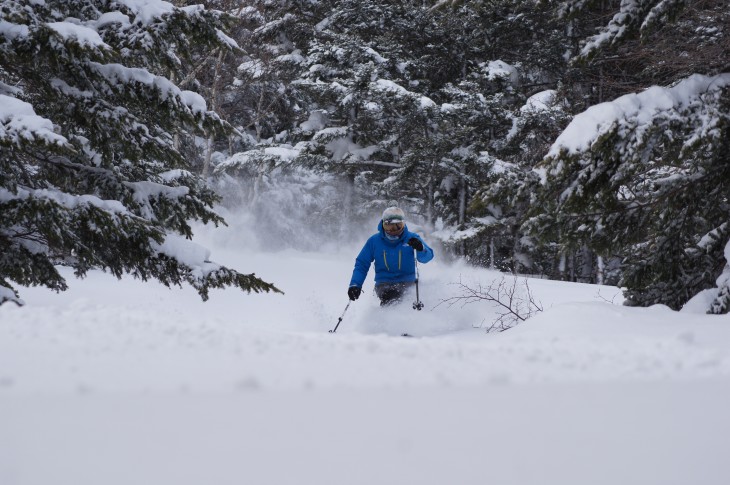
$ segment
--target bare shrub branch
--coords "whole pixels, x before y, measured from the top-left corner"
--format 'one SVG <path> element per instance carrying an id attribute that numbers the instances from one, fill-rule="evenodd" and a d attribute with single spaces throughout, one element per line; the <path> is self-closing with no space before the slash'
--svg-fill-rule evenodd
<path id="1" fill-rule="evenodd" d="M 481 301 L 492 302 L 497 309 L 497 318 L 486 329 L 487 333 L 496 331 L 501 332 L 506 330 L 531 317 L 537 313 L 543 311 L 542 303 L 535 299 L 526 278 L 519 284 L 517 275 L 510 281 L 503 275 L 500 280 L 494 280 L 487 286 L 483 286 L 480 281 L 474 286 L 464 283 L 460 277 L 458 282 L 453 284 L 458 286 L 460 294 L 443 300 L 438 304 L 445 303 L 450 306 L 458 304 L 462 306 Z"/>
<path id="2" fill-rule="evenodd" d="M 601 293 L 600 287 L 597 291 L 596 295 L 596 299 L 598 299 L 611 304 L 616 305 L 615 299 L 621 295 L 621 291 L 618 292 L 613 295 L 610 300 Z"/>

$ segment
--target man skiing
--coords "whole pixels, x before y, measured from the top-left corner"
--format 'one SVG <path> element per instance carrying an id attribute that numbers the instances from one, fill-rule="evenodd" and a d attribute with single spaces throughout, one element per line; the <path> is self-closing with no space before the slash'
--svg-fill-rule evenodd
<path id="1" fill-rule="evenodd" d="M 426 263 L 433 259 L 434 253 L 417 234 L 408 231 L 405 221 L 405 215 L 403 210 L 397 207 L 388 207 L 384 212 L 378 226 L 378 232 L 370 237 L 356 258 L 354 270 L 348 290 L 348 297 L 353 301 L 359 298 L 365 280 L 371 264 L 375 262 L 375 291 L 381 302 L 381 306 L 400 301 L 405 291 L 415 284 L 416 278 L 416 259 L 422 263 Z"/>

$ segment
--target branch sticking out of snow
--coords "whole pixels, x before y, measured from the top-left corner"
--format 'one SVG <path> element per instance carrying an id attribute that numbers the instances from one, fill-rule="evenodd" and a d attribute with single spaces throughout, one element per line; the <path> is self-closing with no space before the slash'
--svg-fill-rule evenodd
<path id="1" fill-rule="evenodd" d="M 536 300 L 530 288 L 526 278 L 521 286 L 518 285 L 518 279 L 515 275 L 511 283 L 504 276 L 500 279 L 492 281 L 487 287 L 483 287 L 481 283 L 472 286 L 463 282 L 461 278 L 457 284 L 462 294 L 440 301 L 451 306 L 458 303 L 462 305 L 483 301 L 492 303 L 496 308 L 497 317 L 486 330 L 488 332 L 501 332 L 509 329 L 518 324 L 543 311 L 542 303 Z"/>

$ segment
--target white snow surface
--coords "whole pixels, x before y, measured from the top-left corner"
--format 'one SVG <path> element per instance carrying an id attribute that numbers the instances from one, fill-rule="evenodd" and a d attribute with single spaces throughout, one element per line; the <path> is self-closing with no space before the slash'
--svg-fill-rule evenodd
<path id="1" fill-rule="evenodd" d="M 20 288 L 25 307 L 7 304 L 0 307 L 0 484 L 7 485 L 369 484 L 726 485 L 730 472 L 726 451 L 730 427 L 730 317 L 672 311 L 665 307 L 623 308 L 618 288 L 523 278 L 545 311 L 504 333 L 485 332 L 497 310 L 486 302 L 450 306 L 441 300 L 458 294 L 457 282 L 486 285 L 504 275 L 458 262 L 449 264 L 437 247 L 436 260 L 419 266 L 422 312 L 411 309 L 412 295 L 396 308 L 380 308 L 372 291 L 372 271 L 360 299 L 348 305 L 346 290 L 359 246 L 325 247 L 313 254 L 292 250 L 271 253 L 254 245 L 232 225 L 225 229 L 199 228 L 196 242 L 211 249 L 214 261 L 259 275 L 287 294 L 247 295 L 232 289 L 213 291 L 205 304 L 191 288 L 172 288 L 92 271 L 85 280 L 75 280 L 70 270 L 62 269 L 71 289 L 59 295 L 40 288 Z M 329 333 L 346 311 L 336 333 Z"/>

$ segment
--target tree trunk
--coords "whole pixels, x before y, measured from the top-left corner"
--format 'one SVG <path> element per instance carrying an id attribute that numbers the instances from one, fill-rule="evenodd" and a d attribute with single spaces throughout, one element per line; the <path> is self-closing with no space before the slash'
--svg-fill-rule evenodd
<path id="1" fill-rule="evenodd" d="M 593 252 L 589 249 L 587 245 L 583 245 L 581 249 L 581 254 L 578 281 L 585 283 L 593 283 L 593 260 L 594 256 Z"/>
<path id="2" fill-rule="evenodd" d="M 605 267 L 604 262 L 602 256 L 597 256 L 597 268 L 596 283 L 600 285 L 604 285 L 604 271 Z"/>
<path id="3" fill-rule="evenodd" d="M 466 178 L 462 176 L 460 181 L 459 196 L 459 207 L 458 224 L 461 225 L 465 223 L 465 219 L 466 205 L 468 185 L 467 184 Z"/>
<path id="4" fill-rule="evenodd" d="M 211 111 L 218 112 L 218 89 L 220 70 L 224 55 L 224 51 L 220 50 L 216 60 L 213 79 L 211 95 Z M 205 159 L 203 164 L 202 177 L 207 183 L 210 173 L 210 168 L 212 156 L 214 148 L 214 136 L 212 132 L 208 136 Z"/>
<path id="5" fill-rule="evenodd" d="M 340 237 L 345 239 L 350 235 L 351 229 L 350 223 L 353 219 L 355 197 L 353 196 L 354 192 L 355 176 L 354 174 L 348 174 L 345 183 L 345 191 L 342 203 L 343 209 L 341 216 L 340 227 Z"/>

